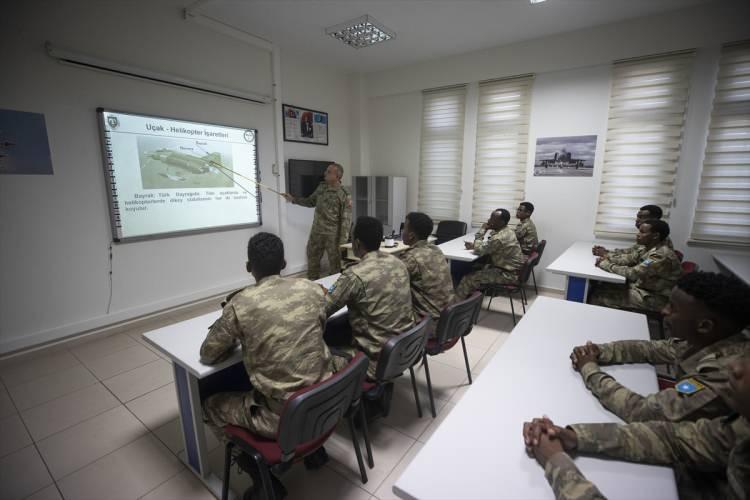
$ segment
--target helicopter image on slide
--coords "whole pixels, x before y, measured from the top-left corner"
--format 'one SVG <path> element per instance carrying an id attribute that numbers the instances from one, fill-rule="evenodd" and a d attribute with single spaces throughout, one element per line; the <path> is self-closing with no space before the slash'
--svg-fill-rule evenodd
<path id="1" fill-rule="evenodd" d="M 172 166 L 183 169 L 195 174 L 199 174 L 211 172 L 216 167 L 212 166 L 220 163 L 222 157 L 217 153 L 211 153 L 201 157 L 189 154 L 182 153 L 168 149 L 162 148 L 154 152 L 149 155 L 152 159 L 157 160 Z"/>

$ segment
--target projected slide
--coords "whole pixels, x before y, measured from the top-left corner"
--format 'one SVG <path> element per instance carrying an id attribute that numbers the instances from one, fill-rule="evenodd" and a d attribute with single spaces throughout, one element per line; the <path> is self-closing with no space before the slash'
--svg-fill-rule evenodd
<path id="1" fill-rule="evenodd" d="M 105 158 L 105 167 L 114 240 L 119 242 L 257 225 L 261 223 L 258 181 L 257 130 L 175 120 L 99 109 Z"/>

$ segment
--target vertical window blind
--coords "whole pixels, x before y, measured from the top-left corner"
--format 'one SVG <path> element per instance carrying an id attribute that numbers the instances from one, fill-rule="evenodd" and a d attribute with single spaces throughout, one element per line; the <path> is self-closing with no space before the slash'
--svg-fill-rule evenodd
<path id="1" fill-rule="evenodd" d="M 634 233 L 634 217 L 639 207 L 648 204 L 655 204 L 663 208 L 666 220 L 673 201 L 674 185 L 682 142 L 683 127 L 688 101 L 688 94 L 693 55 L 693 51 L 665 56 L 651 57 L 614 63 L 603 168 L 595 227 L 595 233 L 600 236 L 620 236 Z"/>
<path id="2" fill-rule="evenodd" d="M 423 116 L 421 138 L 418 208 L 436 220 L 457 220 L 459 216 L 463 154 L 466 85 L 461 85 L 453 88 L 423 91 Z"/>
<path id="3" fill-rule="evenodd" d="M 520 77 L 480 83 L 477 119 L 476 148 L 476 155 L 473 188 L 472 223 L 480 223 L 486 221 L 490 212 L 497 208 L 505 208 L 513 213 L 518 204 L 523 201 L 528 149 L 528 137 L 531 95 L 533 76 Z"/>
<path id="4" fill-rule="evenodd" d="M 750 246 L 750 42 L 723 46 L 715 90 L 713 106 L 691 236 L 692 241 Z"/>

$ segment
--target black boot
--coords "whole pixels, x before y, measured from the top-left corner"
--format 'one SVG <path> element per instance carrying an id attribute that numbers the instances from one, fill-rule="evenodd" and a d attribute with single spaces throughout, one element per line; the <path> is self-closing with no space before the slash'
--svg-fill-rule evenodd
<path id="1" fill-rule="evenodd" d="M 309 455 L 304 458 L 304 463 L 307 470 L 316 470 L 320 468 L 328 462 L 329 458 L 325 448 L 322 446 L 313 453 Z"/>

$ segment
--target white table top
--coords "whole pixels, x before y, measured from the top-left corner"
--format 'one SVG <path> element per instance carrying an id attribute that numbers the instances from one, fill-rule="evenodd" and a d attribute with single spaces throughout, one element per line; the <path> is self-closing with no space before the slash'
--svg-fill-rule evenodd
<path id="1" fill-rule="evenodd" d="M 595 266 L 596 257 L 592 253 L 593 242 L 580 241 L 574 243 L 554 261 L 547 266 L 546 270 L 556 274 L 571 276 L 608 282 L 624 284 L 627 281 L 625 277 L 605 271 Z"/>
<path id="2" fill-rule="evenodd" d="M 546 414 L 558 425 L 587 422 L 620 422 L 618 418 L 604 409 L 586 388 L 579 374 L 572 369 L 569 357 L 572 348 L 589 340 L 600 343 L 620 339 L 648 339 L 646 316 L 617 310 L 539 296 L 502 347 L 396 482 L 393 490 L 400 497 L 406 499 L 553 499 L 554 495 L 540 466 L 526 454 L 522 436 L 522 423 Z M 585 475 L 610 499 L 677 499 L 673 470 L 667 467 L 642 465 L 589 457 L 578 457 L 575 462 Z M 658 390 L 654 367 L 642 364 L 606 368 L 618 381 L 642 394 L 652 393 Z"/>
<path id="3" fill-rule="evenodd" d="M 724 267 L 747 284 L 750 285 L 750 256 L 730 255 L 725 255 L 713 254 L 713 258 L 719 265 Z"/>
<path id="4" fill-rule="evenodd" d="M 472 251 L 465 249 L 465 241 L 474 242 L 474 234 L 466 235 L 462 236 L 438 245 L 438 246 L 448 259 L 453 260 L 467 262 L 473 262 L 480 257 Z"/>
<path id="5" fill-rule="evenodd" d="M 220 363 L 213 365 L 205 365 L 200 362 L 200 348 L 208 333 L 208 329 L 221 314 L 220 310 L 170 325 L 143 334 L 145 340 L 196 377 L 203 378 L 241 361 L 241 350 L 239 346 L 229 358 Z M 315 281 L 328 288 L 333 284 L 340 275 L 339 273 Z M 345 307 L 332 316 L 337 316 L 346 312 L 347 308 Z"/>

